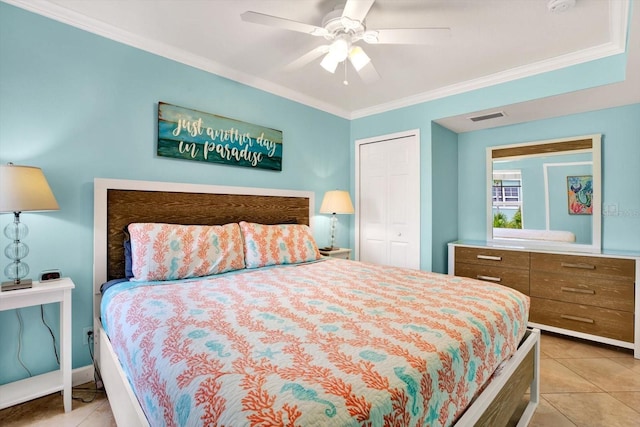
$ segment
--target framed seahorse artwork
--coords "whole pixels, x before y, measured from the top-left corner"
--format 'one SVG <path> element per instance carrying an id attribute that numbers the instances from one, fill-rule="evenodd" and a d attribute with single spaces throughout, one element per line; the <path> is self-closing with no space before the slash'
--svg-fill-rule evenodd
<path id="1" fill-rule="evenodd" d="M 569 215 L 591 215 L 593 211 L 592 198 L 593 200 L 593 179 L 591 175 L 587 175 L 583 176 L 567 176 L 568 211 Z"/>

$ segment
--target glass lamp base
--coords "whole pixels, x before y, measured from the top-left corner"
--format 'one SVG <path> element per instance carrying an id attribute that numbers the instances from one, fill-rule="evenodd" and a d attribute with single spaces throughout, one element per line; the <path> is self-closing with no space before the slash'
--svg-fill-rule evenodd
<path id="1" fill-rule="evenodd" d="M 28 235 L 28 227 L 19 221 L 20 212 L 14 212 L 14 222 L 7 224 L 4 230 L 4 234 L 11 242 L 6 247 L 4 253 L 13 262 L 6 266 L 4 273 L 6 277 L 11 280 L 1 284 L 2 291 L 32 288 L 32 279 L 24 279 L 29 273 L 29 266 L 21 260 L 27 256 L 29 252 L 28 246 L 19 240 Z"/>
<path id="2" fill-rule="evenodd" d="M 14 281 L 10 281 L 2 282 L 1 287 L 1 291 L 7 291 L 23 289 L 31 288 L 32 286 L 32 279 L 22 279 L 17 283 Z"/>

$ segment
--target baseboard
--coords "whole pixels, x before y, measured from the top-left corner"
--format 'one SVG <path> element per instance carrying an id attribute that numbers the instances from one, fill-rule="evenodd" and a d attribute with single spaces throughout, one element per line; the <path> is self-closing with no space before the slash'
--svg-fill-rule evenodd
<path id="1" fill-rule="evenodd" d="M 86 366 L 78 368 L 72 370 L 72 384 L 74 387 L 94 381 L 94 365 L 86 365 Z"/>

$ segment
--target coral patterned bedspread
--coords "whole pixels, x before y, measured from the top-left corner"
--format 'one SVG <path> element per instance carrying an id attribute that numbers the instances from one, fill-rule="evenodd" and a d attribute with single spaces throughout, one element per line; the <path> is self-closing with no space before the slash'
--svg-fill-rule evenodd
<path id="1" fill-rule="evenodd" d="M 106 290 L 102 304 L 102 323 L 151 425 L 300 426 L 371 426 L 452 425 L 502 361 L 512 355 L 525 332 L 529 308 L 529 298 L 509 288 L 465 278 L 329 258 L 320 262 L 250 270 L 187 281 L 142 283 L 125 282 Z"/>

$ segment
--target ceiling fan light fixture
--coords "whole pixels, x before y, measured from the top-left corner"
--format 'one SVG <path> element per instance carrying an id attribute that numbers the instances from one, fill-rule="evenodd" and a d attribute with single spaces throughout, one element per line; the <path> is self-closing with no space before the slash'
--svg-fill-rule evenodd
<path id="1" fill-rule="evenodd" d="M 351 50 L 349 54 L 349 59 L 352 64 L 357 71 L 359 71 L 371 61 L 364 51 L 360 46 L 354 46 Z"/>
<path id="2" fill-rule="evenodd" d="M 339 62 L 330 54 L 332 53 L 327 53 L 321 62 L 321 66 L 327 71 L 333 74 L 335 72 Z"/>
<path id="3" fill-rule="evenodd" d="M 330 44 L 328 55 L 331 55 L 337 63 L 344 61 L 348 57 L 350 48 L 350 44 L 349 40 L 345 37 L 339 37 Z"/>
<path id="4" fill-rule="evenodd" d="M 334 75 L 338 66 L 344 62 L 346 83 L 347 57 L 365 85 L 381 79 L 371 60 L 362 49 L 353 45 L 361 40 L 368 44 L 407 45 L 428 45 L 451 35 L 451 29 L 444 27 L 402 28 L 391 28 L 375 30 L 367 30 L 367 16 L 376 0 L 333 0 L 337 3 L 332 10 L 323 17 L 321 26 L 306 23 L 253 11 L 247 11 L 241 14 L 242 21 L 323 37 L 326 43 L 313 49 L 289 64 L 286 68 L 290 70 L 302 67 L 322 57 L 321 66 Z M 561 11 L 574 5 L 577 0 L 545 0 L 548 4 L 548 8 L 553 11 Z"/>

